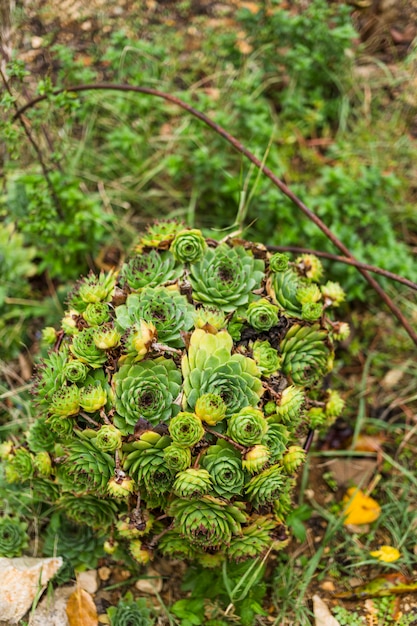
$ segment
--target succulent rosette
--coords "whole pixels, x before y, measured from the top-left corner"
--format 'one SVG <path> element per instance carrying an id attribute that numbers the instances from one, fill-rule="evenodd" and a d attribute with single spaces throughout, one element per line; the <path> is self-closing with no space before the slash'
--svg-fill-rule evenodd
<path id="1" fill-rule="evenodd" d="M 224 311 L 229 312 L 239 307 L 247 304 L 253 291 L 259 288 L 264 276 L 264 261 L 256 259 L 241 246 L 230 247 L 225 244 L 221 244 L 213 249 L 208 249 L 201 260 L 190 267 L 190 280 L 193 290 L 193 298 L 202 303 L 216 306 Z"/>
<path id="2" fill-rule="evenodd" d="M 242 493 L 245 480 L 245 476 L 242 467 L 242 463 L 241 454 L 236 451 L 231 445 L 225 445 L 223 441 L 221 444 L 213 445 L 209 447 L 201 462 L 202 466 L 207 470 L 211 478 L 213 491 L 219 496 L 229 498 L 240 495 Z"/>
<path id="3" fill-rule="evenodd" d="M 278 307 L 265 298 L 262 298 L 249 304 L 246 315 L 248 323 L 256 330 L 261 331 L 267 331 L 269 330 L 278 323 Z"/>
<path id="4" fill-rule="evenodd" d="M 173 360 L 160 357 L 154 360 L 148 360 L 132 365 L 123 365 L 113 378 L 115 393 L 115 406 L 117 414 L 114 420 L 115 425 L 123 432 L 133 432 L 134 425 L 141 417 L 154 424 L 168 420 L 179 411 L 180 407 L 174 403 L 180 391 L 181 385 L 181 375 Z"/>
<path id="5" fill-rule="evenodd" d="M 174 257 L 169 252 L 159 253 L 153 249 L 146 253 L 138 254 L 125 263 L 121 274 L 122 282 L 125 282 L 131 290 L 135 292 L 147 287 L 156 287 L 177 280 L 183 271 L 183 267 L 177 263 Z"/>
<path id="6" fill-rule="evenodd" d="M 22 552 L 28 547 L 28 541 L 29 537 L 27 531 L 29 525 L 16 517 L 5 515 L 0 518 L 0 557 L 12 558 L 13 557 L 21 556 Z"/>
<path id="7" fill-rule="evenodd" d="M 118 307 L 116 311 L 116 318 L 118 326 L 123 330 L 127 330 L 135 324 L 142 320 L 155 325 L 159 342 L 166 344 L 171 347 L 183 347 L 183 341 L 180 333 L 190 329 L 193 324 L 193 308 L 187 301 L 186 297 L 180 294 L 177 290 L 160 287 L 142 289 L 141 294 L 132 294 L 127 297 L 126 304 Z"/>
<path id="8" fill-rule="evenodd" d="M 200 230 L 194 229 L 189 230 L 184 230 L 177 233 L 171 245 L 170 250 L 177 261 L 184 263 L 193 263 L 200 260 L 207 248 L 206 242 Z"/>
<path id="9" fill-rule="evenodd" d="M 309 428 L 324 428 L 342 413 L 344 401 L 337 393 L 322 388 L 322 378 L 331 370 L 334 340 L 346 338 L 347 325 L 331 320 L 330 309 L 342 303 L 343 293 L 335 283 L 320 284 L 322 265 L 312 255 L 303 255 L 294 262 L 280 253 L 271 256 L 262 245 L 228 239 L 220 243 L 176 222 L 160 222 L 147 229 L 132 256 L 117 271 L 83 277 L 69 298 L 68 309 L 59 331 L 48 331 L 50 351 L 38 368 L 35 389 L 38 418 L 30 428 L 24 445 L 6 441 L 1 450 L 5 479 L 14 485 L 31 481 L 35 502 L 54 507 L 76 524 L 88 525 L 115 558 L 144 564 L 156 549 L 169 557 L 194 559 L 203 567 L 217 566 L 225 557 L 237 561 L 262 555 L 270 548 L 281 549 L 286 543 L 285 524 L 291 510 L 295 476 L 306 457 L 301 445 Z"/>

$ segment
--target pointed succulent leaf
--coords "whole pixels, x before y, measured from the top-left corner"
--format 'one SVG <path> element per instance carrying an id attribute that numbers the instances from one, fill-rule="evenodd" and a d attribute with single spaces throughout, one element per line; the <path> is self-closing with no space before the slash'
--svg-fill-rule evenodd
<path id="1" fill-rule="evenodd" d="M 158 252 L 152 249 L 147 253 L 138 254 L 130 259 L 122 266 L 121 275 L 122 282 L 126 283 L 133 292 L 139 291 L 145 287 L 157 287 L 175 281 L 179 278 L 183 271 L 182 265 L 177 264 L 173 256 L 168 252 Z"/>

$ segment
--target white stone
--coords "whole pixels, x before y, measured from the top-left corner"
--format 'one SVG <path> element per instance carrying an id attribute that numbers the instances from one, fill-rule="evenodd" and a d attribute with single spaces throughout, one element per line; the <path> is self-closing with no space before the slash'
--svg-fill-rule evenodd
<path id="1" fill-rule="evenodd" d="M 92 595 L 97 592 L 98 588 L 98 579 L 96 570 L 89 570 L 78 573 L 77 578 L 78 585 L 87 592 Z"/>
<path id="2" fill-rule="evenodd" d="M 52 598 L 48 593 L 42 600 L 33 613 L 31 613 L 29 621 L 29 626 L 69 626 L 69 623 L 66 611 L 67 602 L 72 593 L 76 590 L 76 586 L 69 586 L 55 589 Z"/>
<path id="3" fill-rule="evenodd" d="M 19 557 L 21 558 L 0 558 L 0 620 L 8 621 L 12 624 L 17 623 L 26 613 L 30 609 L 35 598 L 41 595 L 49 580 L 56 574 L 63 562 L 62 557 L 48 558 Z"/>

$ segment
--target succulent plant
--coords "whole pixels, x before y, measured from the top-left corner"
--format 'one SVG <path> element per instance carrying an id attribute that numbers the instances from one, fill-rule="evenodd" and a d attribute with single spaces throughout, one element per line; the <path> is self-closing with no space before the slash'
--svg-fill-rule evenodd
<path id="1" fill-rule="evenodd" d="M 28 542 L 27 523 L 24 522 L 15 517 L 5 515 L 0 518 L 0 557 L 12 558 L 21 555 L 24 549 L 28 547 Z"/>
<path id="2" fill-rule="evenodd" d="M 37 373 L 36 396 L 39 418 L 30 428 L 25 445 L 2 446 L 6 480 L 31 484 L 38 500 L 49 503 L 75 524 L 87 525 L 101 539 L 105 550 L 116 558 L 138 563 L 149 561 L 155 549 L 168 556 L 197 560 L 203 567 L 215 566 L 225 558 L 238 561 L 264 554 L 271 547 L 278 550 L 287 545 L 286 519 L 291 509 L 295 477 L 306 456 L 300 444 L 311 428 L 329 425 L 343 411 L 343 399 L 330 389 L 322 389 L 322 378 L 331 370 L 335 338 L 346 338 L 347 328 L 329 317 L 330 307 L 341 304 L 343 291 L 332 283 L 320 288 L 321 263 L 309 254 L 291 262 L 286 254 L 270 254 L 262 245 L 230 240 L 219 243 L 174 221 L 151 226 L 119 271 L 82 278 L 70 297 L 63 323 Z"/>

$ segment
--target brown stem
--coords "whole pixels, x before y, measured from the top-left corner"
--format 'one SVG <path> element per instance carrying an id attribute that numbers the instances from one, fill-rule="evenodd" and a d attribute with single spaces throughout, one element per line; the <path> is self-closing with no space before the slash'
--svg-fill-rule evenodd
<path id="1" fill-rule="evenodd" d="M 95 426 L 99 428 L 100 428 L 100 424 L 94 420 L 84 412 L 80 412 L 80 414 L 86 421 Z"/>
<path id="2" fill-rule="evenodd" d="M 124 84 L 102 83 L 86 84 L 67 87 L 66 89 L 59 89 L 52 91 L 54 95 L 64 92 L 78 92 L 96 90 L 108 90 L 140 93 L 157 97 L 173 103 L 185 110 L 201 121 L 212 129 L 260 169 L 284 195 L 288 197 L 296 207 L 300 209 L 327 237 L 347 258 L 356 261 L 348 249 L 333 233 L 322 220 L 305 205 L 292 191 L 286 184 L 282 181 L 259 159 L 239 141 L 222 127 L 202 113 L 178 98 L 172 95 L 155 89 Z M 375 279 L 365 269 L 358 267 L 359 271 L 371 286 L 375 290 L 404 328 L 417 347 L 417 334 L 403 314 L 393 301 Z M 13 119 L 18 119 L 29 108 L 46 99 L 45 94 L 34 99 L 16 111 Z"/>
<path id="3" fill-rule="evenodd" d="M 0 75 L 6 89 L 13 100 L 13 105 L 16 112 L 13 119 L 18 119 L 29 141 L 37 155 L 38 160 L 39 162 L 45 179 L 52 197 L 55 203 L 58 215 L 62 219 L 64 219 L 64 215 L 61 207 L 60 202 L 53 184 L 49 175 L 49 171 L 45 163 L 41 150 L 35 141 L 31 132 L 23 117 L 18 114 L 19 109 L 17 104 L 14 99 L 10 86 L 6 77 L 2 70 L 0 68 Z"/>
<path id="4" fill-rule="evenodd" d="M 208 428 L 203 424 L 205 431 L 210 434 L 214 435 L 214 436 L 225 440 L 242 452 L 246 452 L 247 449 L 248 448 L 236 442 L 227 436 L 223 434 L 219 433 Z"/>
<path id="5" fill-rule="evenodd" d="M 311 447 L 313 441 L 314 435 L 314 430 L 312 429 L 311 428 L 308 432 L 303 448 L 304 449 L 306 453 L 308 453 Z"/>
<path id="6" fill-rule="evenodd" d="M 277 246 L 267 245 L 267 249 L 271 251 L 288 252 L 292 252 L 302 254 L 312 254 L 319 257 L 329 259 L 336 262 L 340 262 L 378 274 L 379 274 L 387 278 L 403 284 L 413 290 L 417 290 L 417 284 L 408 279 L 378 267 L 363 263 L 347 257 L 335 255 L 327 252 L 314 250 L 295 246 Z"/>

